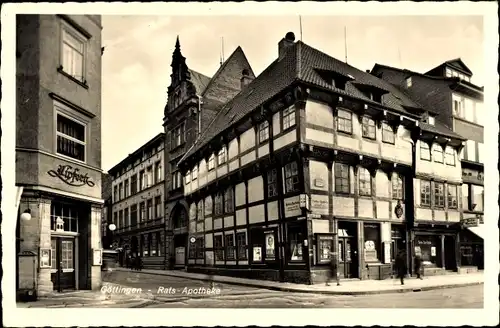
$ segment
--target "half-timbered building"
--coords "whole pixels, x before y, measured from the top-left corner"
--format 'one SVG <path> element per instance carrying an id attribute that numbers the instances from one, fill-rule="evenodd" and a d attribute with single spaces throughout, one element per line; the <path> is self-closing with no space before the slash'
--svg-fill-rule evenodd
<path id="1" fill-rule="evenodd" d="M 461 213 L 456 197 L 461 181 L 460 162 L 455 159 L 462 146 L 463 138 L 444 127 L 424 122 L 425 110 L 392 85 L 366 72 L 359 70 L 299 41 L 290 32 L 278 43 L 278 58 L 222 108 L 178 164 L 183 176 L 184 195 L 188 208 L 188 270 L 252 278 L 308 283 L 324 282 L 331 259 L 338 261 L 340 277 L 345 278 L 376 279 L 390 276 L 394 257 L 398 250 L 405 250 L 409 263 L 415 253 L 430 254 L 429 265 L 456 264 L 457 234 L 454 224 L 459 221 Z M 432 164 L 440 159 L 420 150 L 428 149 L 442 158 L 438 169 Z"/>

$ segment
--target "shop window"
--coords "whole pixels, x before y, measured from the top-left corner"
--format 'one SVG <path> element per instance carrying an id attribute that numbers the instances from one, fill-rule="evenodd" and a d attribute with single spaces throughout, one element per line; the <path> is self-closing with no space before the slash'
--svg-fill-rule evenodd
<path id="1" fill-rule="evenodd" d="M 431 206 L 431 185 L 430 181 L 420 180 L 420 205 L 423 206 Z"/>
<path id="2" fill-rule="evenodd" d="M 210 171 L 214 169 L 215 167 L 215 155 L 213 154 L 211 154 L 208 161 L 208 170 Z"/>
<path id="3" fill-rule="evenodd" d="M 285 176 L 285 193 L 287 193 L 294 192 L 299 190 L 299 174 L 298 169 L 297 162 L 292 162 L 287 164 L 286 164 L 284 168 Z"/>
<path id="4" fill-rule="evenodd" d="M 351 134 L 352 134 L 352 113 L 348 111 L 339 109 L 337 115 L 337 131 L 346 133 Z"/>
<path id="5" fill-rule="evenodd" d="M 295 107 L 293 106 L 283 110 L 282 115 L 282 120 L 283 130 L 286 130 L 294 126 L 295 126 L 296 122 L 295 121 Z"/>
<path id="6" fill-rule="evenodd" d="M 263 121 L 259 126 L 259 143 L 263 143 L 265 141 L 269 139 L 269 122 L 267 121 Z"/>
<path id="7" fill-rule="evenodd" d="M 266 249 L 265 255 L 265 259 L 268 260 L 275 260 L 276 257 L 275 252 L 275 238 L 274 231 L 269 231 L 264 233 L 265 245 L 265 251 Z"/>
<path id="8" fill-rule="evenodd" d="M 347 164 L 339 163 L 335 163 L 334 169 L 335 183 L 335 192 L 339 193 L 343 193 L 347 194 L 350 193 L 350 177 L 349 173 L 350 169 L 348 165 Z"/>
<path id="9" fill-rule="evenodd" d="M 455 152 L 453 148 L 451 147 L 446 147 L 445 157 L 445 161 L 447 165 L 455 166 Z"/>
<path id="10" fill-rule="evenodd" d="M 226 234 L 225 237 L 226 258 L 226 260 L 236 260 L 235 253 L 234 234 Z"/>
<path id="11" fill-rule="evenodd" d="M 226 148 L 224 145 L 220 150 L 218 154 L 218 165 L 221 165 L 225 163 L 226 161 Z"/>
<path id="12" fill-rule="evenodd" d="M 247 247 L 246 236 L 246 232 L 237 232 L 236 235 L 237 256 L 238 261 L 239 260 L 247 260 Z"/>
<path id="13" fill-rule="evenodd" d="M 303 252 L 303 245 L 304 237 L 302 232 L 302 228 L 299 226 L 290 226 L 288 229 L 289 252 L 289 257 L 290 255 L 289 261 L 304 261 Z"/>
<path id="14" fill-rule="evenodd" d="M 429 265 L 430 264 L 437 264 L 437 255 L 440 250 L 438 246 L 438 239 L 434 236 L 417 236 L 415 242 L 415 254 L 420 255 L 423 262 L 423 264 Z"/>
<path id="15" fill-rule="evenodd" d="M 365 116 L 362 120 L 362 136 L 365 138 L 371 139 L 375 139 L 376 137 L 376 130 L 375 121 L 371 118 Z"/>
<path id="16" fill-rule="evenodd" d="M 443 163 L 443 150 L 441 146 L 441 145 L 435 143 L 432 147 L 433 154 L 432 155 L 434 162 L 439 163 Z"/>
<path id="17" fill-rule="evenodd" d="M 458 209 L 457 194 L 457 186 L 455 185 L 448 185 L 447 188 L 448 193 L 447 197 L 448 203 L 448 208 Z"/>
<path id="18" fill-rule="evenodd" d="M 380 238 L 380 225 L 376 224 L 368 224 L 364 223 L 364 248 L 365 262 L 378 262 L 380 258 L 380 249 L 381 245 Z"/>
<path id="19" fill-rule="evenodd" d="M 471 210 L 478 212 L 483 212 L 484 210 L 484 188 L 483 186 L 475 185 L 471 185 L 472 203 Z"/>
<path id="20" fill-rule="evenodd" d="M 67 203 L 62 203 L 53 201 L 51 204 L 51 230 L 55 231 L 78 232 L 78 222 L 80 217 L 85 217 L 78 205 L 74 205 Z M 115 221 L 114 223 L 117 224 L 117 214 L 115 211 L 114 215 Z"/>
<path id="21" fill-rule="evenodd" d="M 330 261 L 331 256 L 331 252 L 333 252 L 333 236 L 324 236 L 318 235 L 317 238 L 317 253 L 318 263 L 329 263 Z"/>
<path id="22" fill-rule="evenodd" d="M 386 143 L 393 144 L 395 144 L 395 133 L 393 127 L 391 126 L 385 122 L 383 122 L 382 125 L 382 141 Z"/>
<path id="23" fill-rule="evenodd" d="M 223 214 L 223 205 L 222 203 L 223 197 L 221 193 L 218 193 L 215 197 L 215 215 L 219 215 Z"/>
<path id="24" fill-rule="evenodd" d="M 442 183 L 434 182 L 434 206 L 439 208 L 443 208 L 445 205 L 445 198 L 444 187 L 444 183 Z"/>
<path id="25" fill-rule="evenodd" d="M 359 168 L 359 173 L 358 171 L 359 179 L 359 194 L 365 196 L 371 196 L 372 194 L 371 181 L 371 176 L 369 171 L 365 168 Z"/>
<path id="26" fill-rule="evenodd" d="M 274 197 L 278 195 L 277 184 L 277 170 L 275 169 L 273 169 L 267 172 L 267 182 L 268 196 L 269 198 Z"/>
<path id="27" fill-rule="evenodd" d="M 402 200 L 404 199 L 403 177 L 399 174 L 394 174 L 392 180 L 392 197 L 393 199 Z"/>
<path id="28" fill-rule="evenodd" d="M 431 157 L 431 155 L 429 146 L 430 145 L 423 141 L 420 141 L 420 158 L 421 160 L 430 161 Z"/>
<path id="29" fill-rule="evenodd" d="M 221 235 L 216 235 L 218 236 L 214 236 L 214 244 L 215 260 L 218 261 L 223 261 L 224 259 L 224 253 L 223 236 Z"/>
<path id="30" fill-rule="evenodd" d="M 233 187 L 229 187 L 225 192 L 224 199 L 224 213 L 233 213 L 234 211 L 234 191 Z"/>

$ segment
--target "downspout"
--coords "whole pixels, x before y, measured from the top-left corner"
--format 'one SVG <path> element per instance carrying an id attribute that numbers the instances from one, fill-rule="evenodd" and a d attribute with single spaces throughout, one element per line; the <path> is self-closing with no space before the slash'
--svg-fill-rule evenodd
<path id="1" fill-rule="evenodd" d="M 201 134 L 201 106 L 203 103 L 202 99 L 203 99 L 201 95 L 196 94 L 196 95 L 198 98 L 198 128 L 197 139 Z"/>

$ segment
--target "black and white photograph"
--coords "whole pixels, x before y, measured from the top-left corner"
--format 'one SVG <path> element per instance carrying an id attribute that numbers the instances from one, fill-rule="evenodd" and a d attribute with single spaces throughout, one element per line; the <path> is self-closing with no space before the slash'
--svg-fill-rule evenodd
<path id="1" fill-rule="evenodd" d="M 4 325 L 13 327 L 78 325 L 89 326 L 167 325 L 171 326 L 326 325 L 495 325 L 499 324 L 498 143 L 498 3 L 464 1 L 443 3 L 401 1 L 389 3 L 373 2 L 112 3 L 12 3 L 2 5 L 1 192 Z"/>

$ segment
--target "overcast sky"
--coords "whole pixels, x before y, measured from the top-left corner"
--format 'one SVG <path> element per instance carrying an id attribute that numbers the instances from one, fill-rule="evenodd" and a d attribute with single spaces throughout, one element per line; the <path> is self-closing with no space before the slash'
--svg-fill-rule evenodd
<path id="1" fill-rule="evenodd" d="M 300 39 L 299 16 L 263 17 L 221 16 L 103 16 L 103 45 L 105 49 L 103 60 L 102 110 L 103 114 L 102 147 L 102 168 L 107 171 L 162 130 L 163 111 L 167 97 L 166 91 L 170 82 L 171 58 L 176 38 L 179 34 L 182 54 L 186 57 L 187 67 L 211 77 L 219 67 L 221 48 L 221 37 L 224 37 L 224 51 L 226 59 L 238 45 L 242 47 L 256 75 L 260 74 L 278 55 L 277 43 L 290 30 Z M 341 60 L 345 59 L 344 26 L 347 30 L 347 43 L 348 63 L 362 70 L 370 69 L 377 63 L 424 72 L 447 60 L 460 57 L 473 72 L 472 82 L 483 86 L 483 21 L 481 16 L 348 16 L 338 17 L 302 16 L 303 42 Z"/>

